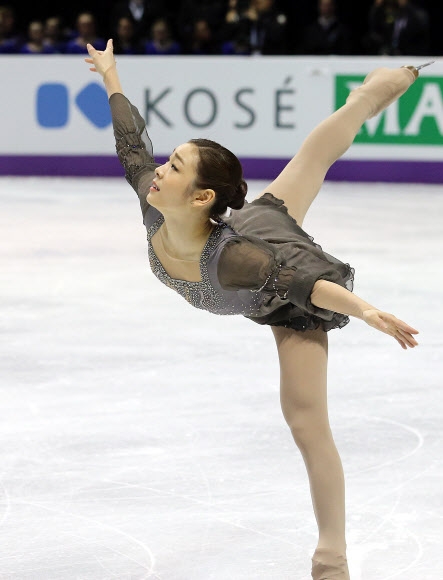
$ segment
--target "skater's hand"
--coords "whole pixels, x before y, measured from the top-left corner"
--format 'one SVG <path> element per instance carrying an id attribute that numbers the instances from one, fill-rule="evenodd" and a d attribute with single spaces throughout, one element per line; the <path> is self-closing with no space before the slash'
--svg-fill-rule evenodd
<path id="1" fill-rule="evenodd" d="M 396 318 L 394 315 L 374 309 L 368 309 L 363 312 L 363 320 L 369 325 L 395 338 L 405 351 L 408 347 L 412 348 L 418 345 L 418 343 L 413 336 L 414 334 L 418 334 L 418 331 L 402 321 Z"/>
<path id="2" fill-rule="evenodd" d="M 87 48 L 90 58 L 85 58 L 85 62 L 94 65 L 89 69 L 93 72 L 98 72 L 103 78 L 109 69 L 116 66 L 116 62 L 114 58 L 113 51 L 113 42 L 111 38 L 107 43 L 105 51 L 97 51 L 91 44 L 87 44 Z"/>

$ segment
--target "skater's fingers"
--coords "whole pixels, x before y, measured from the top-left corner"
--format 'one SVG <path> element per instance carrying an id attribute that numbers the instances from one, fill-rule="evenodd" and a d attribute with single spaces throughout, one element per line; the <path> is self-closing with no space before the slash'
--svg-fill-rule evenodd
<path id="1" fill-rule="evenodd" d="M 411 334 L 419 334 L 419 331 L 409 325 L 403 321 L 398 319 L 396 321 L 398 327 L 405 331 L 410 333 Z"/>
<path id="2" fill-rule="evenodd" d="M 418 345 L 418 343 L 414 337 L 411 334 L 398 329 L 396 336 L 404 341 L 408 346 L 412 348 Z"/>

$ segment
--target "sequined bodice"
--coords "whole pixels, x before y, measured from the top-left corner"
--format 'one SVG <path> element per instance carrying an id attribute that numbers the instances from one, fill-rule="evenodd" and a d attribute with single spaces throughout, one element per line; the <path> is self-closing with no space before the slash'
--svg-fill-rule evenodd
<path id="1" fill-rule="evenodd" d="M 236 314 L 251 315 L 257 310 L 260 300 L 260 296 L 250 292 L 233 292 L 223 291 L 220 287 L 216 288 L 214 283 L 211 279 L 208 269 L 209 259 L 223 234 L 223 230 L 229 226 L 221 222 L 214 227 L 203 249 L 200 260 L 201 281 L 193 282 L 172 278 L 166 271 L 155 253 L 151 240 L 164 221 L 164 217 L 162 215 L 147 229 L 148 251 L 150 265 L 154 274 L 161 282 L 181 295 L 193 306 L 217 314 Z"/>

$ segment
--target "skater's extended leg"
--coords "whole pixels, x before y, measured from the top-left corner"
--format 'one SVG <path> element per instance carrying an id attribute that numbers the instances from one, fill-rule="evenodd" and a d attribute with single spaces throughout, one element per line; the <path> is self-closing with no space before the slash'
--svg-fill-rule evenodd
<path id="1" fill-rule="evenodd" d="M 281 327 L 272 327 L 278 350 L 281 374 L 281 401 L 282 411 L 304 460 L 308 474 L 313 505 L 319 531 L 318 549 L 325 550 L 324 554 L 337 554 L 342 560 L 342 574 L 336 577 L 347 579 L 345 527 L 345 490 L 342 464 L 333 439 L 329 423 L 327 403 L 327 334 L 321 330 L 299 332 Z"/>
<path id="2" fill-rule="evenodd" d="M 268 185 L 259 195 L 269 192 L 278 198 L 283 199 L 290 215 L 301 225 L 308 210 L 319 190 L 329 168 L 350 146 L 364 122 L 385 108 L 404 93 L 414 81 L 417 75 L 408 68 L 391 69 L 381 68 L 373 71 L 367 76 L 363 85 L 350 93 L 346 104 L 317 126 L 304 141 L 299 151 L 273 182 Z"/>

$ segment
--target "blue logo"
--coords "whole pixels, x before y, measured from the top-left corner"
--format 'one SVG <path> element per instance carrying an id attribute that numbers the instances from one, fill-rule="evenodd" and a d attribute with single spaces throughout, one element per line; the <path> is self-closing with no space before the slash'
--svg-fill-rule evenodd
<path id="1" fill-rule="evenodd" d="M 40 126 L 48 129 L 65 127 L 68 122 L 69 116 L 69 100 L 68 89 L 66 85 L 58 83 L 45 83 L 39 87 L 37 93 L 36 112 L 37 120 Z M 75 99 L 75 103 L 78 108 L 89 121 L 97 128 L 102 129 L 110 125 L 112 121 L 106 92 L 101 85 L 94 83 L 90 83 L 79 92 Z"/>
<path id="2" fill-rule="evenodd" d="M 40 125 L 47 128 L 55 128 L 62 127 L 68 123 L 68 92 L 66 86 L 61 84 L 46 84 L 40 86 L 37 93 L 37 119 Z"/>

